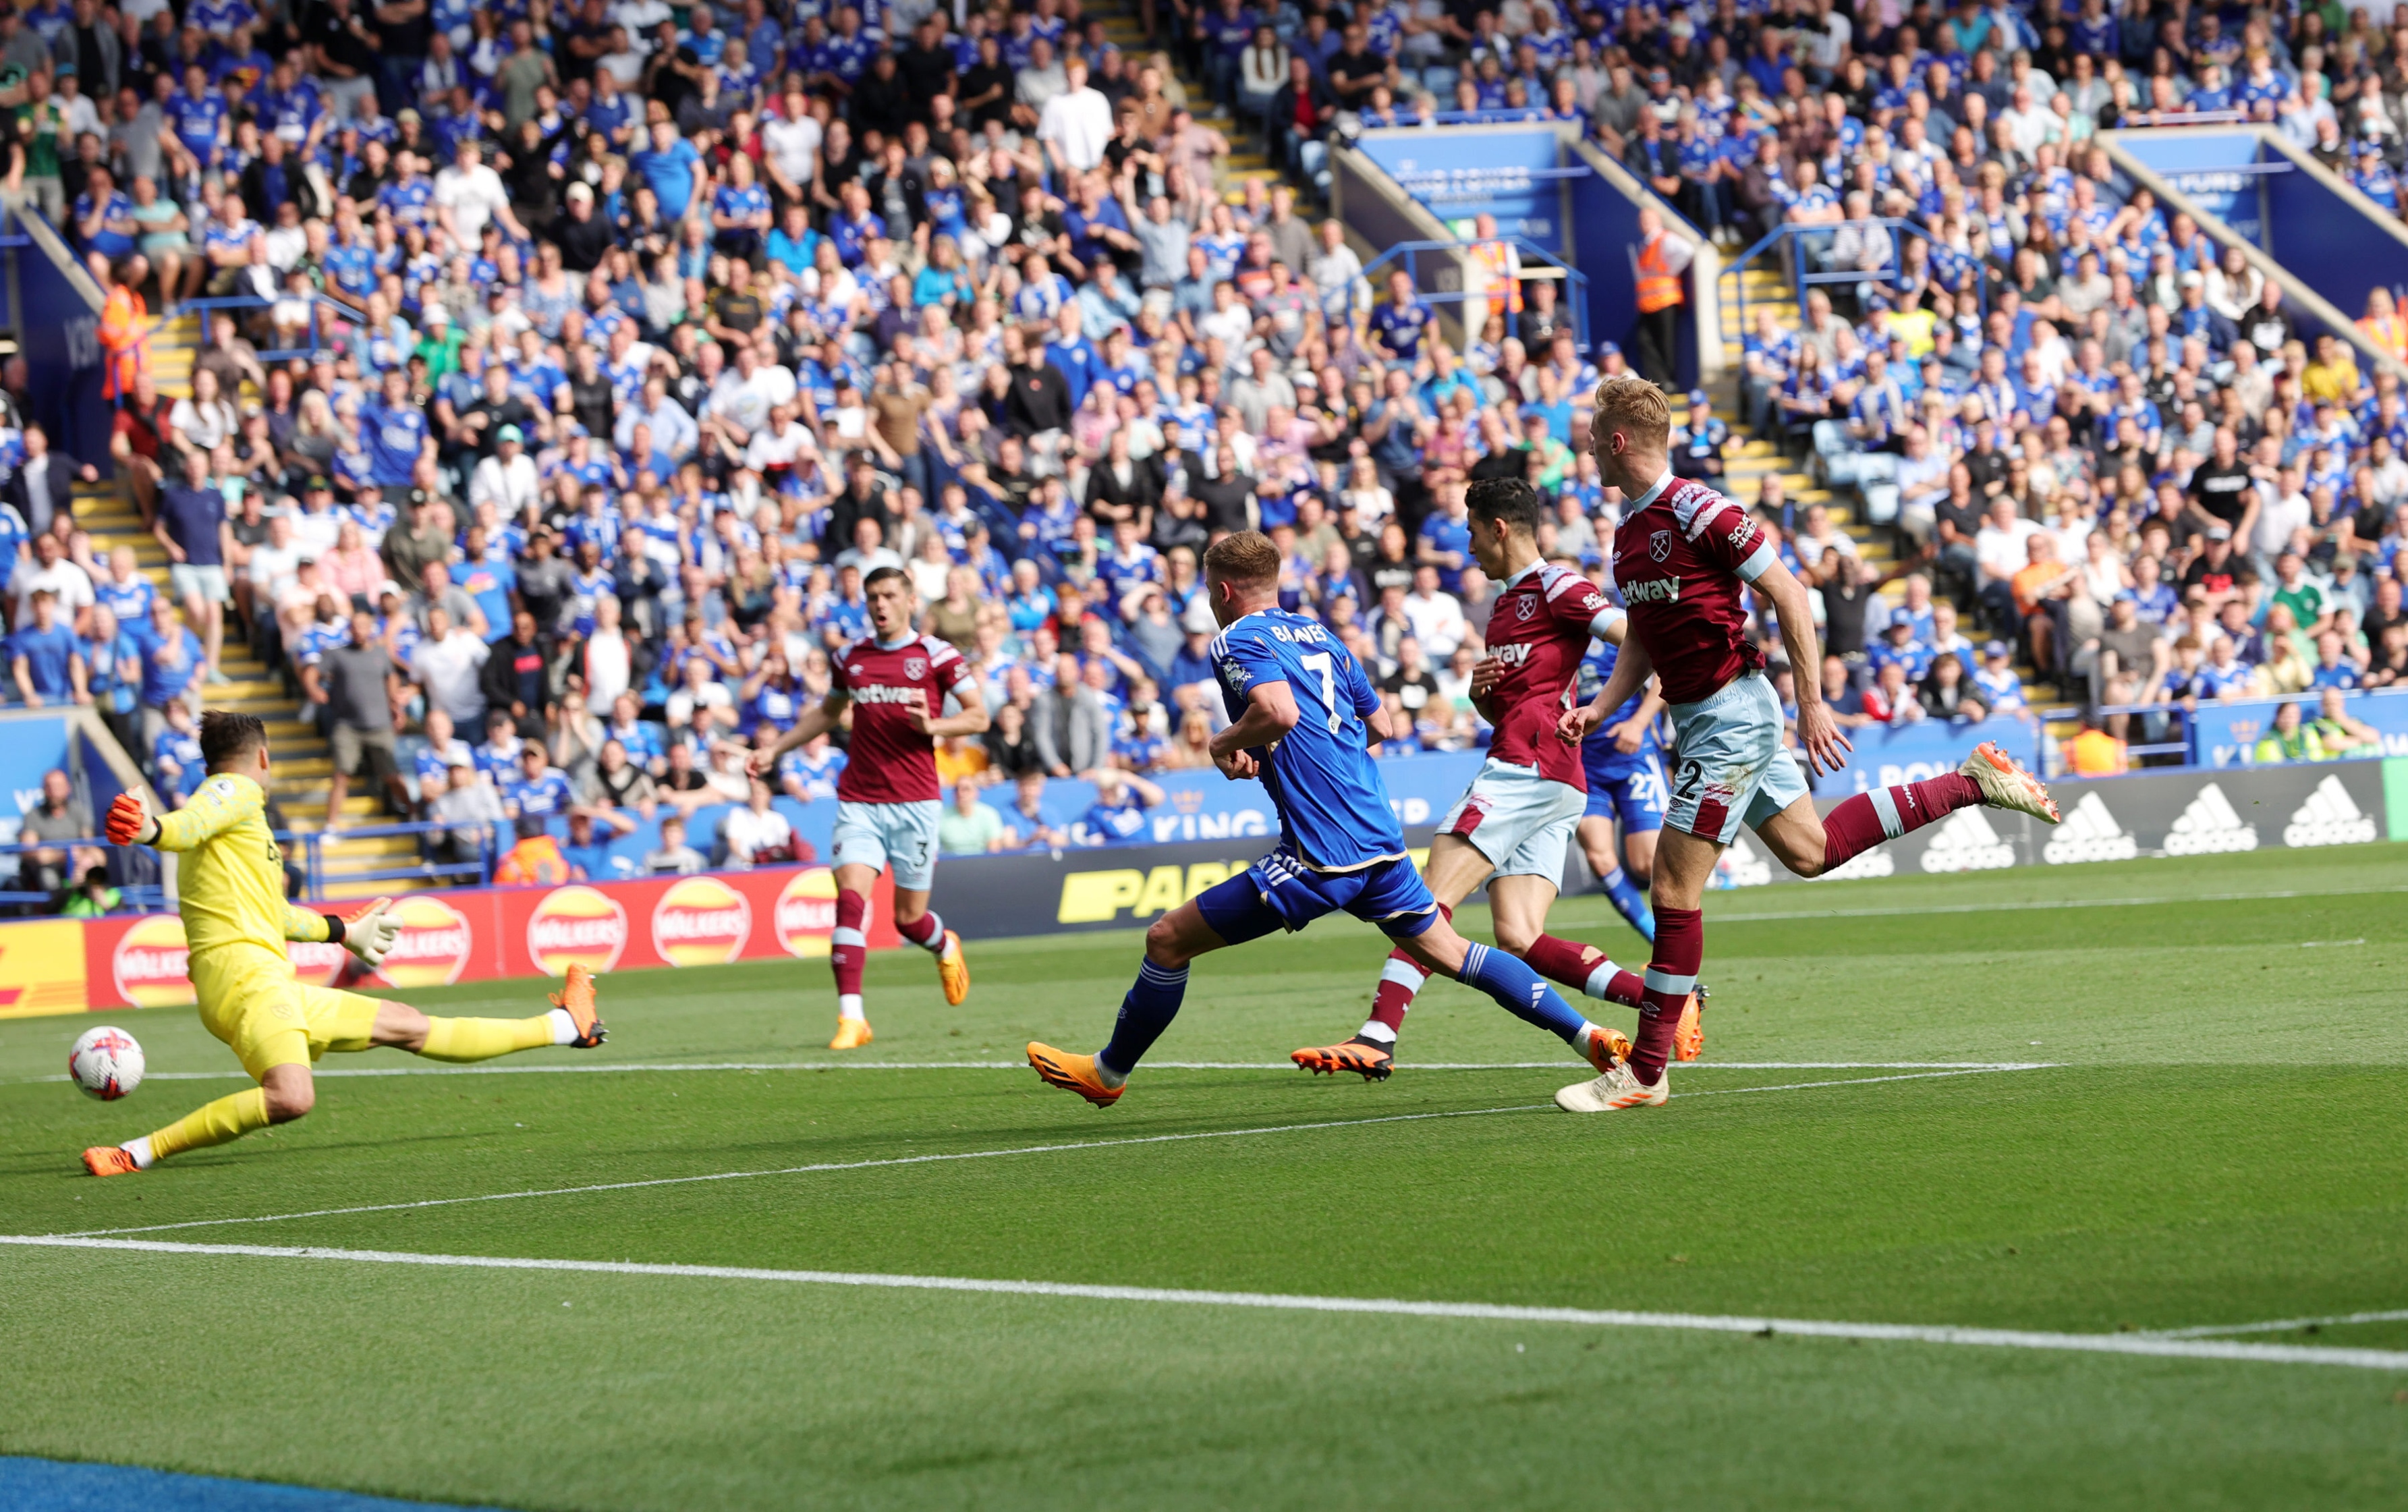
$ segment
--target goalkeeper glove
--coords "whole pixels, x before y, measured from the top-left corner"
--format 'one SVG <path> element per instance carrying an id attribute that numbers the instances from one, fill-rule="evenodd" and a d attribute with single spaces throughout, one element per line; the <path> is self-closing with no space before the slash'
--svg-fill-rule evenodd
<path id="1" fill-rule="evenodd" d="M 108 810 L 105 828 L 106 837 L 114 844 L 124 845 L 148 842 L 157 836 L 156 823 L 147 812 L 139 794 L 129 791 L 119 794 Z"/>
<path id="2" fill-rule="evenodd" d="M 340 943 L 371 970 L 378 968 L 397 940 L 399 929 L 398 920 L 391 911 L 392 899 L 380 897 L 360 911 L 340 920 Z"/>

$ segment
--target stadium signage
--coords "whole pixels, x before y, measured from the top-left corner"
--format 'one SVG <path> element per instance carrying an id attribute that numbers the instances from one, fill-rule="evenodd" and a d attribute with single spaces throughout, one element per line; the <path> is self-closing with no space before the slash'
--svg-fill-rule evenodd
<path id="1" fill-rule="evenodd" d="M 743 952 L 752 933 L 752 908 L 745 897 L 718 876 L 703 875 L 678 880 L 661 896 L 652 912 L 652 926 L 655 953 L 670 966 L 721 964 L 735 959 Z"/>
<path id="2" fill-rule="evenodd" d="M 448 985 L 459 981 L 470 963 L 476 942 L 475 932 L 466 915 L 435 894 L 418 894 L 402 899 L 395 909 L 400 924 L 400 934 L 374 978 L 399 988 Z"/>
<path id="3" fill-rule="evenodd" d="M 615 900 L 594 886 L 575 886 L 553 889 L 538 903 L 529 918 L 526 943 L 529 957 L 546 975 L 564 976 L 571 964 L 582 963 L 598 974 L 617 966 L 630 935 L 625 909 Z"/>
<path id="4" fill-rule="evenodd" d="M 824 958 L 830 952 L 830 937 L 835 925 L 836 888 L 832 871 L 824 868 L 811 868 L 796 873 L 781 891 L 773 909 L 773 929 L 778 941 L 790 955 L 798 958 Z"/>

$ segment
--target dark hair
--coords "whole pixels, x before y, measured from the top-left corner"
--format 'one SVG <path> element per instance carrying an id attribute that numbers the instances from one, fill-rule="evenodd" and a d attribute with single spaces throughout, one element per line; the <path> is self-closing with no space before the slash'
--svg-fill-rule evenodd
<path id="1" fill-rule="evenodd" d="M 207 710 L 201 716 L 198 734 L 206 769 L 212 773 L 227 769 L 255 747 L 266 743 L 264 722 L 254 714 L 226 710 Z"/>
<path id="2" fill-rule="evenodd" d="M 1484 479 L 1470 484 L 1465 495 L 1469 511 L 1474 518 L 1504 524 L 1534 535 L 1542 513 L 1539 495 L 1525 479 L 1510 478 Z"/>
<path id="3" fill-rule="evenodd" d="M 863 578 L 863 587 L 865 594 L 878 583 L 891 580 L 908 582 L 907 574 L 903 569 L 890 566 L 883 566 L 873 570 Z"/>

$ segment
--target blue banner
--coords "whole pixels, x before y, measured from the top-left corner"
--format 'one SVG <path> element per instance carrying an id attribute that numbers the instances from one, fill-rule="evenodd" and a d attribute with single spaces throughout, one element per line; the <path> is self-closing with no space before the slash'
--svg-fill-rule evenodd
<path id="1" fill-rule="evenodd" d="M 1828 799 L 1924 780 L 1956 770 L 1976 744 L 1993 741 L 2030 770 L 2041 771 L 2039 726 L 2032 720 L 1997 716 L 1977 725 L 1958 725 L 1928 721 L 1896 728 L 1869 727 L 1848 732 L 1855 748 L 1846 766 L 1816 783 L 1816 795 Z"/>
<path id="2" fill-rule="evenodd" d="M 6 739 L 0 741 L 0 789 L 9 800 L 0 806 L 0 842 L 14 842 L 23 815 L 41 805 L 43 778 L 48 771 L 65 768 L 67 754 L 66 715 L 31 711 L 5 720 Z"/>
<path id="3" fill-rule="evenodd" d="M 1563 212 L 1563 181 L 1553 173 L 1563 165 L 1559 137 L 1552 125 L 1535 125 L 1520 132 L 1492 127 L 1377 130 L 1365 133 L 1355 145 L 1462 238 L 1470 239 L 1474 217 L 1484 212 L 1495 216 L 1501 235 L 1519 235 L 1558 255 L 1570 255 Z"/>
<path id="4" fill-rule="evenodd" d="M 2196 765 L 2218 769 L 2254 765 L 2256 744 L 2272 730 L 2277 709 L 2286 701 L 2300 703 L 2303 720 L 2314 721 L 2320 695 L 2306 695 L 2291 699 L 2255 700 L 2200 705 L 2191 719 L 2191 761 Z M 2350 692 L 2344 695 L 2346 715 L 2372 727 L 2381 737 L 2383 756 L 2408 756 L 2408 691 Z"/>

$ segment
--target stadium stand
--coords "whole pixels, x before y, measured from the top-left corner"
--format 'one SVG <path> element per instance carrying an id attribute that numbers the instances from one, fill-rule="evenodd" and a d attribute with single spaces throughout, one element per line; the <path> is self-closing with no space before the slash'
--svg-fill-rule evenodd
<path id="1" fill-rule="evenodd" d="M 1526 472 L 1561 506 L 1555 549 L 1594 569 L 1615 507 L 1584 455 L 1587 384 L 1624 367 L 1622 310 L 1492 328 L 1446 352 L 1415 289 L 1378 287 L 1312 217 L 1329 151 L 1366 125 L 1550 120 L 1585 136 L 1723 246 L 1725 381 L 1675 405 L 1684 461 L 1780 526 L 1792 566 L 1817 578 L 1849 719 L 1892 724 L 2089 713 L 2085 760 L 2172 747 L 2185 699 L 2388 684 L 2407 668 L 2389 582 L 2408 479 L 2395 314 L 2329 332 L 2282 306 L 2258 271 L 2114 171 L 2088 139 L 2180 118 L 2265 122 L 2379 200 L 2400 152 L 2399 45 L 2310 9 L 2286 27 L 2037 7 L 1841 10 L 1826 0 L 1560 12 L 1546 0 L 1102 6 L 671 8 L 658 0 L 358 15 L 345 0 L 272 13 L 196 0 L 190 9 L 35 7 L 0 48 L 0 99 L 16 107 L 15 176 L 108 281 L 133 279 L 163 317 L 120 427 L 160 473 L 79 483 L 61 546 L 98 579 L 122 547 L 153 595 L 182 598 L 153 513 L 189 523 L 211 489 L 232 513 L 224 682 L 170 668 L 142 691 L 134 754 L 176 791 L 168 691 L 269 716 L 286 823 L 309 840 L 312 883 L 339 897 L 490 867 L 510 819 L 640 813 L 639 855 L 674 812 L 707 861 L 749 856 L 718 828 L 748 800 L 740 749 L 826 689 L 826 653 L 864 631 L 857 575 L 897 565 L 984 679 L 998 730 L 945 754 L 946 777 L 993 782 L 992 822 L 963 811 L 965 845 L 1058 842 L 1015 782 L 1192 767 L 1214 720 L 1192 561 L 1212 532 L 1257 522 L 1291 548 L 1290 598 L 1336 623 L 1420 726 L 1408 749 L 1462 749 L 1483 739 L 1464 692 L 1486 596 L 1450 512 L 1466 478 Z M 1083 839 L 1131 837 L 1148 784 L 1106 779 Z M 840 753 L 808 753 L 782 774 L 781 805 L 824 799 Z M 346 652 L 356 608 L 401 677 Z M 142 658 L 181 644 L 172 611 L 132 634 Z M 204 455 L 198 489 L 179 489 L 184 450 Z"/>

